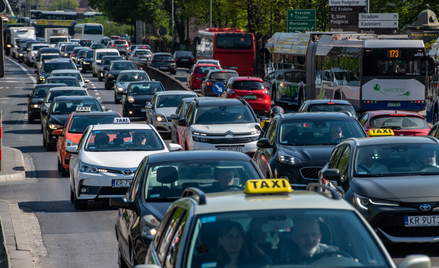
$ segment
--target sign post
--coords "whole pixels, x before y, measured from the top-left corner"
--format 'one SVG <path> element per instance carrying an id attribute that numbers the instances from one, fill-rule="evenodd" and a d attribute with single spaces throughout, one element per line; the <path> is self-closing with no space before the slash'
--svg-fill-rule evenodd
<path id="1" fill-rule="evenodd" d="M 288 10 L 287 13 L 287 32 L 290 33 L 308 31 L 316 31 L 316 10 L 312 9 L 313 10 Z"/>
<path id="2" fill-rule="evenodd" d="M 368 0 L 354 0 L 350 1 L 340 0 L 329 0 L 329 32 L 359 32 L 358 23 L 358 14 L 363 13 L 368 13 Z"/>
<path id="3" fill-rule="evenodd" d="M 378 34 L 388 34 L 390 35 L 394 34 L 398 34 L 398 20 L 399 18 L 398 13 L 370 13 L 366 14 L 358 14 L 358 21 L 359 33 Z"/>

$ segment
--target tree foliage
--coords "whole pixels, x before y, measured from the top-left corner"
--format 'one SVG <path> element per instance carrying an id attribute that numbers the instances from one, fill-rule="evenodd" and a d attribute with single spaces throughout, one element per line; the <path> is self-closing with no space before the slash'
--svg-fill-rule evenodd
<path id="1" fill-rule="evenodd" d="M 58 10 L 76 10 L 79 6 L 79 2 L 75 0 L 56 0 L 50 4 L 49 10 L 53 11 Z"/>

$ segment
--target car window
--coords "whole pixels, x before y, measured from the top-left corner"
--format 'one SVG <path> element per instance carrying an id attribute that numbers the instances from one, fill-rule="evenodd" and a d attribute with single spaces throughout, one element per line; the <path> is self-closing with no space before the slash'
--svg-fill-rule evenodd
<path id="1" fill-rule="evenodd" d="M 338 163 L 337 168 L 339 171 L 341 181 L 343 182 L 347 180 L 349 178 L 348 173 L 349 168 L 351 147 L 348 145 L 347 145 L 342 154 Z"/>
<path id="2" fill-rule="evenodd" d="M 219 69 L 219 67 L 217 66 L 199 66 L 197 67 L 196 68 L 195 73 L 200 74 L 206 74 L 210 71 L 209 70 L 215 69 Z"/>
<path id="3" fill-rule="evenodd" d="M 418 117 L 408 115 L 396 114 L 397 115 L 385 116 L 379 116 L 371 118 L 369 126 L 372 128 L 390 128 L 396 130 L 424 129 L 428 129 L 429 128 L 428 124 L 425 119 Z"/>
<path id="4" fill-rule="evenodd" d="M 77 150 L 81 150 L 83 148 L 83 144 L 86 138 L 86 135 L 82 135 L 80 140 L 79 140 L 77 148 L 79 149 Z M 86 133 L 87 133 L 88 128 L 83 132 Z"/>
<path id="5" fill-rule="evenodd" d="M 308 111 L 311 112 L 335 112 L 346 111 L 352 114 L 352 115 L 356 115 L 355 110 L 351 105 L 328 104 L 312 104 L 308 107 Z"/>
<path id="6" fill-rule="evenodd" d="M 133 183 L 130 186 L 130 188 L 128 192 L 129 200 L 134 202 L 140 186 L 141 179 L 144 175 L 145 168 L 146 164 L 145 165 L 146 159 L 143 159 L 139 166 L 133 179 Z"/>
<path id="7" fill-rule="evenodd" d="M 173 61 L 173 59 L 171 55 L 154 55 L 154 60 L 167 61 Z"/>
<path id="8" fill-rule="evenodd" d="M 51 107 L 51 113 L 54 114 L 70 114 L 70 113 L 75 111 L 79 107 L 90 107 L 92 112 L 93 111 L 102 111 L 102 108 L 97 101 L 98 100 L 92 99 L 85 99 L 81 100 L 58 100 L 53 103 Z"/>
<path id="9" fill-rule="evenodd" d="M 101 115 L 97 116 L 98 115 L 79 116 L 75 115 L 72 119 L 68 130 L 69 133 L 83 133 L 87 127 L 91 125 L 112 124 L 115 117 L 120 117 L 117 115 L 104 115 L 106 116 Z"/>
<path id="10" fill-rule="evenodd" d="M 51 87 L 40 87 L 36 88 L 34 92 L 33 97 L 38 98 L 42 98 L 46 97 L 47 94 L 50 88 Z"/>
<path id="11" fill-rule="evenodd" d="M 97 57 L 96 55 L 97 60 L 101 60 L 104 56 L 119 56 L 118 52 L 101 52 L 97 53 Z"/>
<path id="12" fill-rule="evenodd" d="M 365 126 L 366 123 L 369 117 L 369 114 L 368 113 L 364 113 L 359 119 L 360 124 L 363 126 Z"/>
<path id="13" fill-rule="evenodd" d="M 436 128 L 436 132 L 435 133 L 434 135 L 437 139 L 439 136 L 439 132 L 438 130 L 437 132 L 438 128 Z"/>
<path id="14" fill-rule="evenodd" d="M 239 74 L 232 72 L 214 72 L 210 74 L 210 79 L 215 79 L 228 80 L 233 77 L 238 77 L 239 75 Z"/>
<path id="15" fill-rule="evenodd" d="M 180 102 L 183 98 L 187 98 L 192 96 L 190 95 L 185 95 L 162 95 L 158 96 L 157 101 L 156 107 L 158 108 L 173 107 L 177 107 Z M 194 98 L 198 96 L 194 95 L 193 95 Z"/>
<path id="16" fill-rule="evenodd" d="M 109 68 L 109 70 L 135 70 L 138 68 L 133 64 L 135 63 L 129 62 L 122 62 L 124 63 L 118 62 L 112 62 Z"/>
<path id="17" fill-rule="evenodd" d="M 160 83 L 150 83 L 146 84 L 130 84 L 128 92 L 131 95 L 153 95 L 157 92 L 164 91 Z"/>
<path id="18" fill-rule="evenodd" d="M 232 88 L 240 90 L 261 90 L 265 88 L 265 84 L 263 82 L 257 81 L 249 81 L 243 80 L 245 81 L 235 81 L 232 86 Z"/>
<path id="19" fill-rule="evenodd" d="M 345 145 L 344 145 L 337 147 L 337 148 L 331 155 L 329 162 L 329 168 L 337 168 L 337 166 L 339 162 L 340 156 L 344 150 L 345 149 Z"/>
<path id="20" fill-rule="evenodd" d="M 177 262 L 178 258 L 177 258 L 182 242 L 183 231 L 185 230 L 185 226 L 188 218 L 188 212 L 187 214 L 186 211 L 182 212 L 180 217 L 182 217 L 179 224 L 176 228 L 175 234 L 170 241 L 172 242 L 169 245 L 167 253 L 164 262 L 164 266 L 162 267 L 169 268 L 173 268 L 177 266 Z"/>
<path id="21" fill-rule="evenodd" d="M 193 101 L 189 106 L 187 110 L 186 111 L 185 117 L 187 118 L 187 122 L 190 124 L 192 124 L 193 108 L 194 106 Z"/>
<path id="22" fill-rule="evenodd" d="M 160 260 L 163 263 L 165 255 L 166 255 L 168 246 L 169 246 L 171 242 L 173 237 L 176 232 L 181 220 L 185 216 L 186 212 L 184 209 L 179 207 L 179 208 L 174 209 L 172 216 L 168 219 L 168 223 L 164 233 L 162 235 L 160 239 L 160 243 L 158 247 L 157 253 Z"/>
<path id="23" fill-rule="evenodd" d="M 179 117 L 180 117 L 180 113 L 181 114 L 184 101 L 182 100 L 177 107 L 175 112 L 178 116 Z"/>
<path id="24" fill-rule="evenodd" d="M 275 72 L 273 72 L 269 74 L 266 79 L 269 80 L 270 80 L 274 79 L 275 75 Z"/>
<path id="25" fill-rule="evenodd" d="M 207 106 L 197 107 L 194 114 L 194 124 L 234 124 L 251 123 L 255 122 L 255 118 L 254 118 L 252 113 L 248 107 L 244 105 L 240 105 L 238 106 Z"/>
<path id="26" fill-rule="evenodd" d="M 54 76 L 67 76 L 74 77 L 79 81 L 83 81 L 82 76 L 81 77 L 80 73 L 53 73 L 51 74 L 52 78 Z"/>

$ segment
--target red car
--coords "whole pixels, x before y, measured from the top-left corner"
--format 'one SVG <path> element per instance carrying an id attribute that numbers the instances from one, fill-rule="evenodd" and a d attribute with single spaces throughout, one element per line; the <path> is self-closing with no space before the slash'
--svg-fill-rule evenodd
<path id="1" fill-rule="evenodd" d="M 228 82 L 225 91 L 221 96 L 224 98 L 232 98 L 241 97 L 245 99 L 256 113 L 266 115 L 269 113 L 271 106 L 271 98 L 268 90 L 265 85 L 263 80 L 258 77 L 231 77 Z"/>
<path id="2" fill-rule="evenodd" d="M 382 110 L 380 111 L 371 111 L 363 113 L 358 120 L 368 134 L 369 129 L 388 128 L 392 129 L 395 136 L 420 136 L 427 135 L 430 129 L 430 128 L 424 117 L 419 114 L 415 112 L 401 111 Z"/>
<path id="3" fill-rule="evenodd" d="M 188 74 L 187 79 L 187 85 L 192 89 L 200 89 L 203 81 L 202 79 L 204 78 L 211 69 L 220 69 L 220 67 L 216 65 L 212 64 L 196 64 L 198 65 L 194 65 L 192 70 L 190 74 Z"/>

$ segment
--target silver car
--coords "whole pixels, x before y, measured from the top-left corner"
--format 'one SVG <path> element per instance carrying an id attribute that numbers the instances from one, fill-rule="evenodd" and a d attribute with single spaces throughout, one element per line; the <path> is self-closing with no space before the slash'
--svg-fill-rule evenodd
<path id="1" fill-rule="evenodd" d="M 107 48 L 113 48 L 118 50 L 120 54 L 122 54 L 126 55 L 127 51 L 129 47 L 127 41 L 123 40 L 114 40 L 109 43 L 108 42 Z"/>
<path id="2" fill-rule="evenodd" d="M 128 60 L 130 60 L 137 64 L 145 64 L 149 63 L 151 59 L 153 54 L 150 50 L 146 49 L 135 49 L 130 55 L 128 58 Z"/>
<path id="3" fill-rule="evenodd" d="M 114 89 L 114 100 L 116 104 L 119 104 L 123 98 L 124 95 L 126 95 L 128 86 L 131 82 L 144 81 L 150 81 L 150 79 L 148 75 L 145 71 L 141 70 L 125 70 L 120 72 L 117 78 L 116 83 Z"/>

